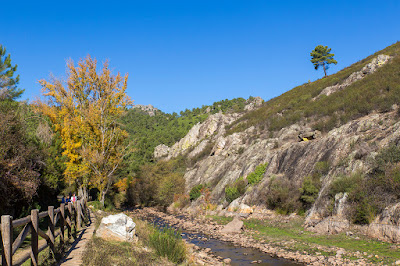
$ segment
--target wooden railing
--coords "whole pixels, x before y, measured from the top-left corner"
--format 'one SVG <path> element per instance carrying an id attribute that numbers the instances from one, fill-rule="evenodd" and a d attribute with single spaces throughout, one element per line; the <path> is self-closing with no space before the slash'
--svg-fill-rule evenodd
<path id="1" fill-rule="evenodd" d="M 84 218 L 87 214 L 87 201 L 85 199 L 66 204 L 62 203 L 60 207 L 54 210 L 54 206 L 49 206 L 47 211 L 40 212 L 36 209 L 31 211 L 31 215 L 14 221 L 10 215 L 1 215 L 1 222 L 2 256 L 1 266 L 20 265 L 31 257 L 31 265 L 38 265 L 38 254 L 47 247 L 50 247 L 51 252 L 56 253 L 55 246 L 55 240 L 60 235 L 60 242 L 63 247 L 64 243 L 64 233 L 66 228 L 69 240 L 72 236 L 72 229 L 74 228 L 75 234 L 81 230 Z M 17 259 L 13 262 L 13 256 L 29 234 L 31 234 L 30 252 L 22 252 L 18 254 Z M 48 222 L 48 229 L 46 233 L 39 228 L 39 219 L 49 217 Z M 24 226 L 15 240 L 13 240 L 13 232 L 14 228 L 20 227 Z M 39 236 L 47 241 L 39 246 Z M 55 230 L 59 221 L 59 228 L 56 232 Z"/>

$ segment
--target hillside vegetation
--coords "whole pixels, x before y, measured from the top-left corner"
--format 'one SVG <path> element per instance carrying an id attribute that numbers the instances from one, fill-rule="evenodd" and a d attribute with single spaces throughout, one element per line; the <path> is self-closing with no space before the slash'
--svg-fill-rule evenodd
<path id="1" fill-rule="evenodd" d="M 298 122 L 302 120 L 313 123 L 314 128 L 325 132 L 358 117 L 368 114 L 374 111 L 385 112 L 391 109 L 393 104 L 398 104 L 400 101 L 400 41 L 334 74 L 311 83 L 307 83 L 297 87 L 279 96 L 268 101 L 260 108 L 248 113 L 227 127 L 227 135 L 231 134 L 235 132 L 240 132 L 252 126 L 257 126 L 270 131 L 277 131 L 287 126 Z M 341 83 L 354 72 L 359 71 L 374 58 L 381 54 L 393 56 L 390 62 L 381 67 L 375 72 L 352 84 L 344 90 L 340 91 L 328 96 L 323 95 L 316 100 L 312 99 L 319 95 L 324 88 Z"/>

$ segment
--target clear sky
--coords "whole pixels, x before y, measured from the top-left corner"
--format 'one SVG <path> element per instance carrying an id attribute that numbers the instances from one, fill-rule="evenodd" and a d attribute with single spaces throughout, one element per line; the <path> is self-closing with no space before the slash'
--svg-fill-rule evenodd
<path id="1" fill-rule="evenodd" d="M 101 62 L 109 58 L 112 69 L 129 74 L 128 93 L 136 104 L 151 104 L 166 112 L 178 112 L 187 108 L 199 107 L 227 98 L 259 96 L 267 100 L 308 81 L 322 77 L 322 70 L 315 71 L 310 61 L 310 52 L 319 44 L 330 46 L 339 64 L 330 68 L 329 75 L 359 60 L 400 40 L 400 1 L 301 1 L 213 0 L 155 1 L 151 0 L 131 1 L 15 1 L 0 1 L 1 15 L 0 41 L 11 55 L 13 64 L 18 64 L 18 73 L 21 77 L 20 86 L 26 90 L 22 99 L 34 100 L 42 92 L 37 80 L 49 77 L 50 72 L 59 77 L 65 77 L 66 60 L 70 58 L 77 61 L 89 54 Z"/>

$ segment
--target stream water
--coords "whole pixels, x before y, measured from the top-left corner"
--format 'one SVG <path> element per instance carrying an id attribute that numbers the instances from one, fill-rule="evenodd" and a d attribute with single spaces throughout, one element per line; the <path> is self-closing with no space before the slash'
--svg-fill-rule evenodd
<path id="1" fill-rule="evenodd" d="M 180 229 L 168 224 L 166 221 L 158 217 L 154 216 L 148 220 L 160 229 L 168 227 L 177 230 L 181 233 L 183 239 L 185 239 L 188 243 L 192 243 L 201 248 L 210 248 L 212 253 L 218 256 L 231 259 L 231 265 L 266 265 L 283 266 L 302 265 L 292 261 L 273 257 L 257 249 L 253 248 L 247 248 L 236 246 L 231 243 L 223 241 L 216 239 L 211 236 L 199 233 L 195 233 Z"/>

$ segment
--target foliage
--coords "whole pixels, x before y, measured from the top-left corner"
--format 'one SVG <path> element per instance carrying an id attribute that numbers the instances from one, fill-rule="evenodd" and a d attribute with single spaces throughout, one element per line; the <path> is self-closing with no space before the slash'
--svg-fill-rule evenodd
<path id="1" fill-rule="evenodd" d="M 270 100 L 258 109 L 245 114 L 227 127 L 227 135 L 237 132 L 243 131 L 252 126 L 258 126 L 270 131 L 277 131 L 285 127 L 305 119 L 311 124 L 315 120 L 314 128 L 326 132 L 337 126 L 341 125 L 351 120 L 370 113 L 374 111 L 385 112 L 389 110 L 393 104 L 400 104 L 400 76 L 395 73 L 400 73 L 400 42 L 398 42 L 328 77 L 296 87 L 277 97 Z M 372 61 L 379 54 L 389 55 L 393 57 L 390 61 L 378 69 L 373 73 L 354 83 L 349 86 L 344 90 L 338 91 L 328 96 L 320 97 L 313 99 L 326 87 L 341 83 L 353 73 L 361 70 L 364 66 Z"/>
<path id="2" fill-rule="evenodd" d="M 184 158 L 177 158 L 167 161 L 160 161 L 155 164 L 146 164 L 141 167 L 140 171 L 130 184 L 127 194 L 128 200 L 132 205 L 155 206 L 153 205 L 169 206 L 174 200 L 174 196 L 183 194 L 184 191 L 185 181 L 183 177 L 186 168 Z"/>
<path id="3" fill-rule="evenodd" d="M 268 189 L 264 194 L 263 198 L 266 204 L 270 209 L 277 210 L 279 213 L 286 214 L 294 212 L 301 208 L 301 204 L 299 200 L 300 196 L 299 188 L 295 184 L 285 177 L 272 177 L 269 184 Z"/>
<path id="4" fill-rule="evenodd" d="M 175 230 L 171 228 L 166 228 L 161 230 L 154 230 L 150 237 L 150 244 L 156 251 L 157 255 L 164 257 L 168 257 L 169 260 L 177 264 L 181 263 L 185 260 L 186 256 L 186 249 L 183 241 L 179 232 L 175 232 Z"/>
<path id="5" fill-rule="evenodd" d="M 190 201 L 194 201 L 195 200 L 201 196 L 201 192 L 204 187 L 204 185 L 203 184 L 199 184 L 195 186 L 190 190 L 189 197 L 190 195 Z"/>
<path id="6" fill-rule="evenodd" d="M 226 199 L 229 203 L 233 201 L 241 196 L 245 193 L 245 189 L 247 184 L 245 180 L 241 177 L 232 184 L 225 187 L 225 197 Z"/>
<path id="7" fill-rule="evenodd" d="M 249 184 L 254 185 L 254 184 L 258 184 L 262 179 L 266 170 L 266 168 L 268 165 L 268 163 L 264 163 L 257 166 L 254 171 L 249 174 L 246 178 Z"/>
<path id="8" fill-rule="evenodd" d="M 312 58 L 311 57 L 311 62 L 313 63 L 316 70 L 321 66 L 322 66 L 325 74 L 325 78 L 327 76 L 326 71 L 329 67 L 329 64 L 337 64 L 337 60 L 333 59 L 334 55 L 330 53 L 331 49 L 326 46 L 318 45 L 310 54 Z"/>
<path id="9" fill-rule="evenodd" d="M 318 196 L 321 185 L 319 178 L 316 178 L 312 176 L 306 176 L 303 181 L 302 186 L 300 189 L 300 195 L 301 193 L 300 199 L 306 209 L 310 207 L 314 203 Z"/>
<path id="10" fill-rule="evenodd" d="M 40 183 L 40 175 L 43 169 L 41 162 L 45 156 L 34 141 L 27 136 L 26 131 L 26 125 L 22 119 L 19 110 L 19 103 L 8 100 L 0 100 L 0 170 L 0 213 L 6 213 L 15 214 L 15 209 L 23 207 L 27 207 L 27 203 L 31 203 L 33 198 L 36 194 Z"/>
<path id="11" fill-rule="evenodd" d="M 314 167 L 314 173 L 320 177 L 323 176 L 327 175 L 330 169 L 330 165 L 329 162 L 325 161 L 320 161 L 316 163 Z"/>
<path id="12" fill-rule="evenodd" d="M 38 111 L 48 116 L 61 136 L 63 152 L 68 158 L 66 164 L 65 175 L 69 183 L 76 183 L 80 186 L 86 187 L 92 185 L 100 190 L 102 203 L 111 185 L 113 174 L 121 162 L 127 148 L 123 146 L 123 140 L 127 137 L 128 133 L 120 128 L 117 121 L 122 114 L 125 108 L 131 104 L 129 97 L 125 94 L 127 87 L 127 76 L 123 77 L 119 74 L 112 75 L 107 62 L 105 62 L 101 73 L 97 73 L 97 61 L 88 56 L 85 60 L 81 60 L 76 67 L 72 61 L 67 63 L 68 79 L 66 88 L 62 81 L 54 78 L 50 81 L 40 80 L 47 102 L 39 101 L 36 104 Z"/>
<path id="13" fill-rule="evenodd" d="M 0 100 L 6 100 L 4 99 L 13 100 L 17 98 L 22 94 L 24 90 L 18 89 L 17 86 L 19 82 L 19 75 L 14 78 L 14 73 L 17 69 L 17 65 L 12 66 L 10 54 L 6 55 L 6 49 L 0 43 Z"/>

